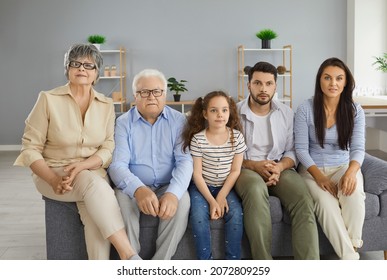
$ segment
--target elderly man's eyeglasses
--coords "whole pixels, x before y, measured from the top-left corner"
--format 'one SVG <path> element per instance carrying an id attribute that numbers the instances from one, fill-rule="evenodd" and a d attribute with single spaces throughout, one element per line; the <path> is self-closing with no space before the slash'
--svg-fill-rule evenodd
<path id="1" fill-rule="evenodd" d="M 143 98 L 147 98 L 151 95 L 149 94 L 153 94 L 154 97 L 160 97 L 163 93 L 164 90 L 160 89 L 154 89 L 152 90 L 144 89 L 142 90 L 136 91 L 137 94 L 141 94 L 139 95 Z"/>
<path id="2" fill-rule="evenodd" d="M 69 64 L 70 67 L 75 68 L 80 68 L 81 64 L 86 70 L 91 70 L 96 69 L 96 65 L 92 63 L 86 63 L 88 62 L 83 63 L 76 61 L 70 61 Z"/>

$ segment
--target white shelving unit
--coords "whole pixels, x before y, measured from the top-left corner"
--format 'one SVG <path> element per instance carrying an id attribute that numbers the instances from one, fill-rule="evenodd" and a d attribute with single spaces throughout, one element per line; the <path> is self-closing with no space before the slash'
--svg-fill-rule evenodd
<path id="1" fill-rule="evenodd" d="M 110 91 L 105 93 L 113 98 L 113 102 L 116 107 L 116 112 L 121 113 L 126 111 L 127 96 L 126 81 L 127 74 L 126 71 L 126 51 L 124 47 L 120 47 L 119 49 L 104 50 L 100 50 L 104 60 L 104 65 L 100 71 L 100 80 L 101 86 L 107 86 Z M 116 75 L 110 76 L 104 76 L 104 66 L 111 66 L 116 64 Z M 106 82 L 107 85 L 102 85 Z"/>
<path id="2" fill-rule="evenodd" d="M 241 44 L 238 48 L 238 62 L 237 60 L 238 68 L 238 101 L 242 100 L 248 95 L 247 88 L 248 75 L 244 73 L 245 66 L 252 66 L 259 61 L 266 61 L 276 66 L 282 65 L 286 67 L 286 72 L 283 74 L 278 74 L 277 83 L 277 89 L 276 98 L 282 102 L 287 104 L 292 108 L 292 46 L 290 45 L 283 46 L 283 48 L 267 49 L 246 48 Z M 282 92 L 278 92 L 278 91 L 282 83 Z"/>

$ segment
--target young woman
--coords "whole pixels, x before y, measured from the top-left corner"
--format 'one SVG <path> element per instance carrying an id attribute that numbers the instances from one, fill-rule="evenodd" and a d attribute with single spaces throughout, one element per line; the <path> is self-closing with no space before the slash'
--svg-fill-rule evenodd
<path id="1" fill-rule="evenodd" d="M 359 104 L 353 103 L 352 94 L 355 85 L 353 77 L 347 66 L 337 58 L 329 58 L 322 63 L 317 73 L 314 97 L 299 106 L 296 113 L 294 130 L 296 152 L 301 164 L 299 172 L 304 178 L 315 203 L 315 209 L 318 220 L 325 234 L 330 241 L 336 253 L 340 259 L 360 259 L 356 250 L 362 246 L 362 231 L 365 215 L 365 195 L 363 189 L 363 179 L 360 168 L 364 158 L 365 146 L 365 119 L 364 112 Z"/>
<path id="2" fill-rule="evenodd" d="M 197 259 L 212 259 L 210 227 L 210 220 L 225 218 L 225 247 L 226 259 L 240 259 L 241 251 L 241 242 L 243 231 L 243 216 L 241 203 L 239 198 L 233 189 L 235 183 L 240 173 L 243 157 L 243 152 L 247 149 L 241 132 L 241 128 L 235 102 L 222 91 L 215 91 L 208 94 L 203 98 L 198 98 L 193 106 L 187 125 L 183 133 L 184 149 L 189 148 L 194 162 L 193 180 L 189 188 L 191 201 L 190 218 L 195 240 Z"/>

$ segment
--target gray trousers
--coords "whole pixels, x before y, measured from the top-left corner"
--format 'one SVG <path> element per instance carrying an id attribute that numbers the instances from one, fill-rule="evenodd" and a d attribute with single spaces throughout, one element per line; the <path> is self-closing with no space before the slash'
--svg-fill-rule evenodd
<path id="1" fill-rule="evenodd" d="M 175 253 L 178 245 L 185 232 L 187 227 L 190 205 L 190 199 L 187 190 L 179 201 L 177 210 L 175 216 L 169 220 L 159 219 L 158 236 L 156 240 L 156 250 L 155 255 L 151 258 L 154 260 L 170 260 Z M 140 212 L 135 198 L 131 199 L 128 195 L 124 194 L 121 190 L 115 188 L 115 193 L 120 206 L 128 237 L 133 248 L 138 252 L 140 252 L 140 243 L 139 239 L 140 233 Z M 168 185 L 158 188 L 151 188 L 159 198 L 163 194 L 168 187 Z"/>

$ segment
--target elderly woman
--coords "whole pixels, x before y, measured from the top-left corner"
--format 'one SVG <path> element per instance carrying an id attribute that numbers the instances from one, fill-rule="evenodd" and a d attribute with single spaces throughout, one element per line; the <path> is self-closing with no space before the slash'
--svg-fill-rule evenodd
<path id="1" fill-rule="evenodd" d="M 85 226 L 85 237 L 89 259 L 109 259 L 110 243 L 115 247 L 121 259 L 140 259 L 132 247 L 127 237 L 119 206 L 112 189 L 108 182 L 107 174 L 105 170 L 110 163 L 114 146 L 114 130 L 115 114 L 112 100 L 97 92 L 92 88 L 99 76 L 99 70 L 103 64 L 101 53 L 91 44 L 76 44 L 71 47 L 65 56 L 65 74 L 69 82 L 65 85 L 48 91 L 41 92 L 36 103 L 25 122 L 26 126 L 22 140 L 22 148 L 21 153 L 15 161 L 15 165 L 30 167 L 33 173 L 33 180 L 37 189 L 42 195 L 55 200 L 67 202 L 76 202 L 78 207 L 82 222 Z"/>

